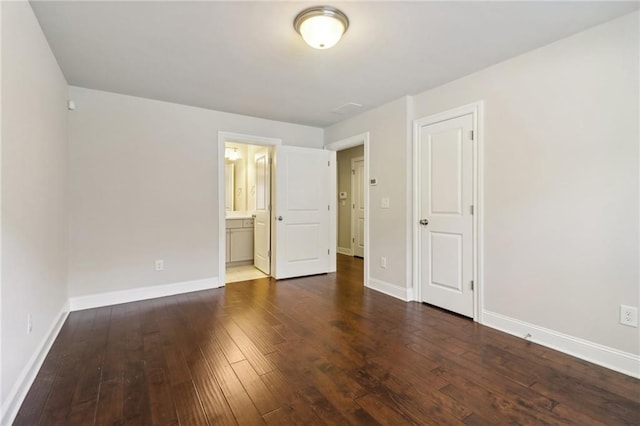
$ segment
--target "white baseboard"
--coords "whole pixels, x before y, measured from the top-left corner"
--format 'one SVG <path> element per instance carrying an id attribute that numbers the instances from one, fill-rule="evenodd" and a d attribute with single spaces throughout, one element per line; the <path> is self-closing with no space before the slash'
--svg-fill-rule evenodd
<path id="1" fill-rule="evenodd" d="M 351 256 L 353 256 L 353 252 L 351 248 L 337 247 L 337 253 L 340 254 Z"/>
<path id="2" fill-rule="evenodd" d="M 629 353 L 565 334 L 493 312 L 485 310 L 482 317 L 482 324 L 519 337 L 523 337 L 530 333 L 531 337 L 528 340 L 568 354 L 633 377 L 640 378 L 640 356 Z"/>
<path id="3" fill-rule="evenodd" d="M 408 289 L 404 287 L 402 287 L 380 280 L 369 278 L 369 283 L 368 281 L 367 287 L 393 297 L 397 298 L 406 302 L 412 300 L 412 289 Z"/>
<path id="4" fill-rule="evenodd" d="M 75 311 L 143 300 L 209 289 L 216 288 L 224 286 L 224 283 L 219 283 L 218 277 L 214 277 L 197 280 L 161 285 L 129 289 L 69 298 L 70 311 Z"/>
<path id="5" fill-rule="evenodd" d="M 406 294 L 407 298 L 406 300 L 407 302 L 412 301 L 417 301 L 414 293 L 413 288 L 408 288 L 410 289 L 406 289 Z"/>
<path id="6" fill-rule="evenodd" d="M 25 366 L 14 385 L 8 394 L 0 409 L 0 425 L 10 425 L 14 420 L 22 403 L 35 379 L 51 347 L 62 327 L 69 313 L 68 303 L 65 303 L 53 324 L 52 324 L 44 338 L 34 353 Z"/>

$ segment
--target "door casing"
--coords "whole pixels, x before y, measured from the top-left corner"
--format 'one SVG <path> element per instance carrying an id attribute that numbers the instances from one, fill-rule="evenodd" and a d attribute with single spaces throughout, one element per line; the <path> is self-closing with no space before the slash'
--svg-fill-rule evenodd
<path id="1" fill-rule="evenodd" d="M 369 176 L 370 154 L 369 155 L 370 137 L 369 132 L 365 132 L 357 135 L 326 144 L 324 148 L 328 150 L 333 151 L 331 159 L 330 206 L 330 246 L 334 252 L 337 251 L 337 183 L 336 152 L 342 150 L 361 145 L 364 145 L 364 183 L 365 225 L 364 237 L 365 239 L 364 256 L 364 278 L 363 280 L 365 288 L 369 286 L 370 257 L 369 253 L 370 239 L 369 197 L 370 193 Z M 337 254 L 333 253 L 330 259 L 329 272 L 335 272 L 337 268 Z"/>
<path id="2" fill-rule="evenodd" d="M 420 273 L 420 253 L 419 196 L 420 192 L 418 170 L 419 166 L 418 149 L 420 141 L 420 127 L 471 114 L 473 118 L 474 141 L 473 146 L 473 203 L 474 207 L 473 224 L 473 267 L 474 295 L 473 320 L 482 323 L 482 315 L 484 303 L 483 258 L 483 186 L 484 102 L 480 101 L 418 119 L 413 121 L 413 257 L 413 270 L 414 296 L 416 301 L 422 301 Z"/>

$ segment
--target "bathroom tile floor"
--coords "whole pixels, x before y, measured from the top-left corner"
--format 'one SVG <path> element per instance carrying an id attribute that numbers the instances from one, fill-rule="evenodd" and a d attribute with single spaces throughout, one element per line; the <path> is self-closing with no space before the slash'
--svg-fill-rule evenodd
<path id="1" fill-rule="evenodd" d="M 254 265 L 242 265 L 240 266 L 234 266 L 226 268 L 226 283 L 244 281 L 263 278 L 268 276 L 253 266 Z"/>

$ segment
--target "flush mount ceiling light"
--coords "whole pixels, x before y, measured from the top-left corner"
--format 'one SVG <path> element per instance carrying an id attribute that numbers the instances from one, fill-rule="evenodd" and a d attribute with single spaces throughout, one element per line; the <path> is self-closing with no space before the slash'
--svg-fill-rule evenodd
<path id="1" fill-rule="evenodd" d="M 318 49 L 328 49 L 336 44 L 347 30 L 349 25 L 349 21 L 346 15 L 338 9 L 328 6 L 316 6 L 304 10 L 297 15 L 294 21 L 294 28 L 311 47 Z"/>
<path id="2" fill-rule="evenodd" d="M 236 147 L 235 149 L 234 147 L 232 152 L 230 148 L 227 148 L 225 151 L 225 158 L 229 159 L 231 161 L 235 161 L 239 159 L 240 158 L 240 154 L 238 153 Z"/>

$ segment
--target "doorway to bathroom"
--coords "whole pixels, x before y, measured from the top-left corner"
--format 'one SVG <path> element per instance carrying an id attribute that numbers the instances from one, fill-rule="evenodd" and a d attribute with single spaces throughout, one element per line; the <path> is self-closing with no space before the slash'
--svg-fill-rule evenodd
<path id="1" fill-rule="evenodd" d="M 264 278 L 271 275 L 271 168 L 272 146 L 257 145 L 229 140 L 224 144 L 225 236 L 225 283 Z"/>
<path id="2" fill-rule="evenodd" d="M 282 139 L 246 135 L 220 131 L 218 135 L 218 155 L 219 281 L 226 284 L 227 267 L 243 266 L 245 271 L 259 271 L 276 279 L 282 279 L 327 273 L 335 270 L 335 239 L 331 239 L 332 214 L 335 210 L 331 194 L 331 171 L 335 172 L 335 154 L 325 149 L 291 146 L 282 146 Z M 252 225 L 254 254 L 252 260 L 250 253 Z M 240 150 L 246 146 L 257 145 L 247 148 L 246 154 Z M 238 161 L 245 154 L 245 164 Z M 255 188 L 251 176 L 253 166 Z M 233 167 L 226 168 L 227 163 L 233 163 Z M 228 197 L 226 187 L 232 195 Z"/>

